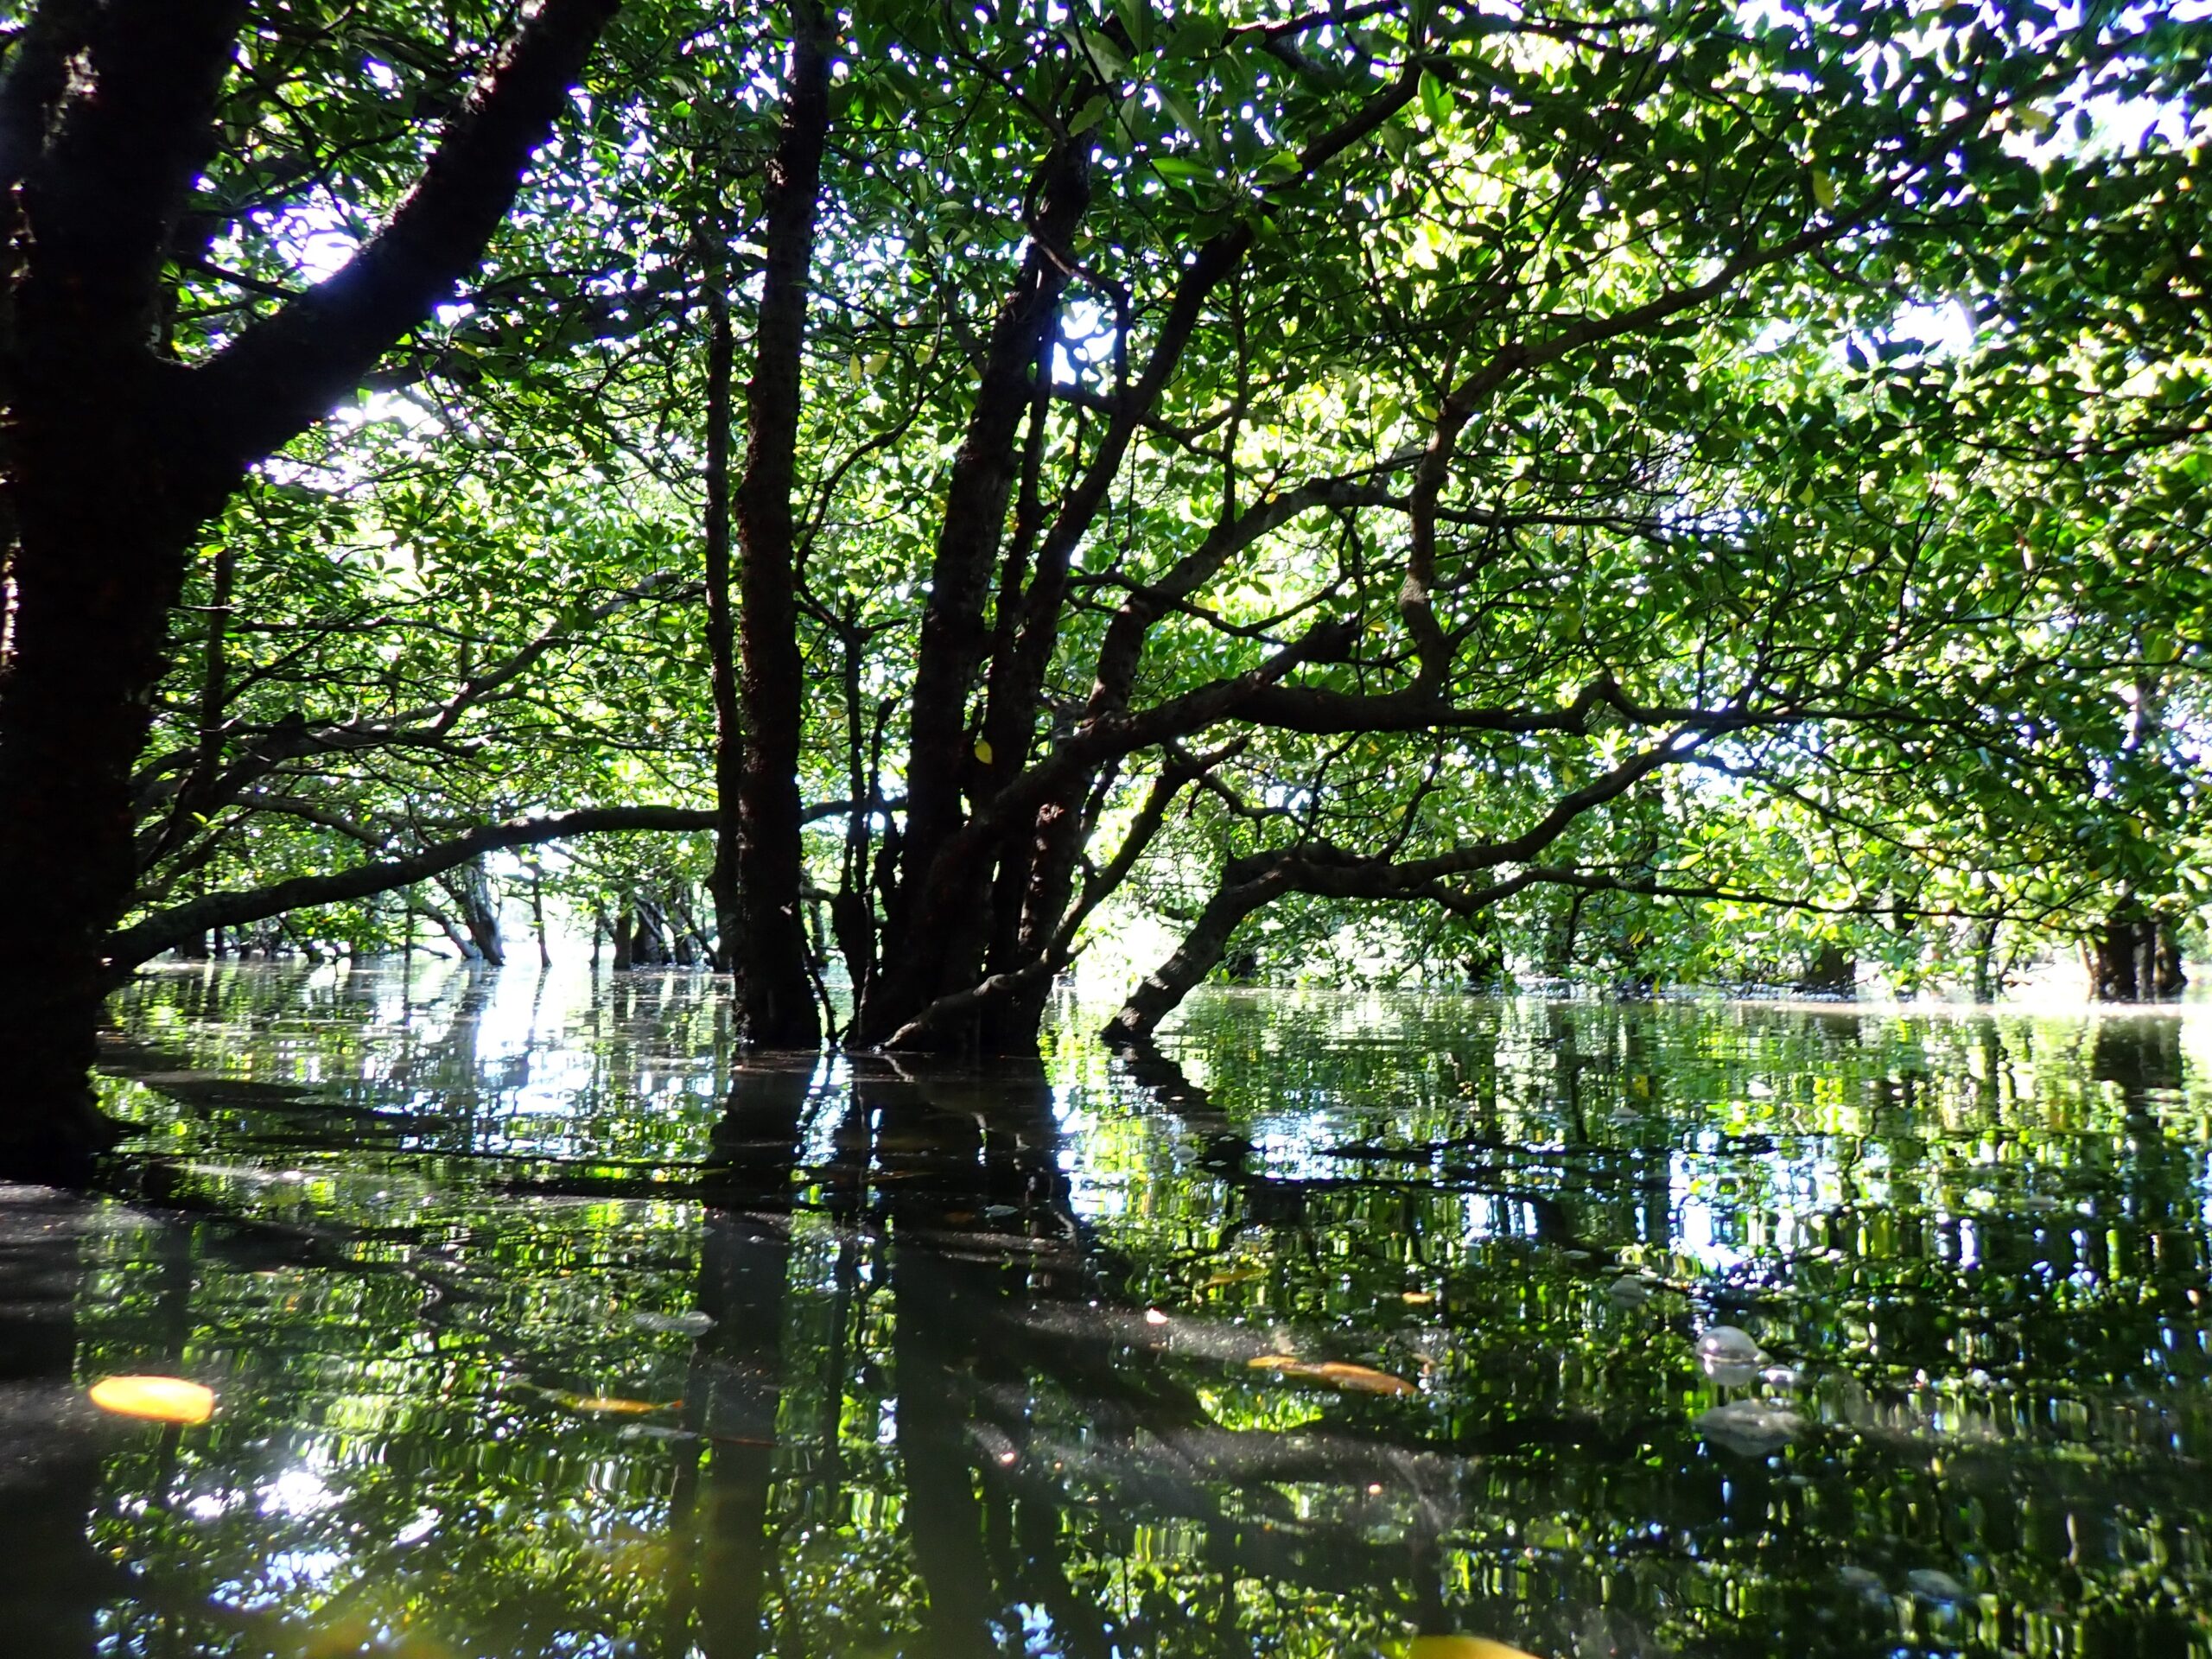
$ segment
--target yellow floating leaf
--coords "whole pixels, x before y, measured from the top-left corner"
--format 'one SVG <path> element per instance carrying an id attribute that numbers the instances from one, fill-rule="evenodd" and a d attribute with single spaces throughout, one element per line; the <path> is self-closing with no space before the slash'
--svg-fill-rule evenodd
<path id="1" fill-rule="evenodd" d="M 1415 1393 L 1414 1386 L 1403 1378 L 1369 1367 L 1342 1362 L 1307 1362 L 1286 1354 L 1268 1354 L 1249 1360 L 1250 1368 L 1272 1370 L 1286 1376 L 1322 1382 L 1341 1389 L 1393 1395 Z"/>
<path id="2" fill-rule="evenodd" d="M 214 1409 L 215 1395 L 207 1387 L 184 1379 L 163 1376 L 132 1375 L 106 1377 L 89 1389 L 91 1402 L 109 1412 L 162 1422 L 195 1424 L 207 1421 Z"/>
<path id="3" fill-rule="evenodd" d="M 1427 1306 L 1437 1300 L 1433 1294 L 1421 1291 L 1406 1291 L 1402 1294 L 1402 1301 L 1409 1306 Z"/>
<path id="4" fill-rule="evenodd" d="M 562 1403 L 575 1410 L 593 1413 L 624 1414 L 642 1414 L 671 1408 L 681 1404 L 680 1401 L 663 1403 L 616 1396 L 562 1396 Z"/>
<path id="5" fill-rule="evenodd" d="M 1255 1264 L 1218 1270 L 1204 1281 L 1206 1287 L 1218 1287 L 1252 1281 L 1266 1276 L 1267 1269 Z"/>
<path id="6" fill-rule="evenodd" d="M 993 747 L 988 741 L 980 738 L 975 742 L 974 750 L 976 759 L 982 765 L 988 766 L 993 763 L 994 756 Z"/>
<path id="7" fill-rule="evenodd" d="M 1461 1635 L 1432 1635 L 1415 1637 L 1408 1651 L 1408 1659 L 1535 1659 L 1532 1656 L 1522 1650 L 1488 1638 Z"/>

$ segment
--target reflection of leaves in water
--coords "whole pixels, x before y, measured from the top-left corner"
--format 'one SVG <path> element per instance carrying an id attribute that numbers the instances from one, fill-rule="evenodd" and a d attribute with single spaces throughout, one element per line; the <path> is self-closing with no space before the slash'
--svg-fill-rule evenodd
<path id="1" fill-rule="evenodd" d="M 1698 1415 L 1696 1425 L 1701 1433 L 1733 1451 L 1751 1455 L 1767 1455 L 1803 1432 L 1804 1420 L 1792 1409 L 1757 1402 L 1736 1401 L 1710 1408 Z"/>
<path id="2" fill-rule="evenodd" d="M 753 1205 L 702 1178 L 721 1097 L 709 982 L 586 983 L 529 1027 L 528 977 L 494 981 L 469 1019 L 442 993 L 400 1003 L 386 969 L 316 981 L 258 970 L 148 976 L 117 1003 L 199 1078 L 245 1070 L 266 1089 L 146 1108 L 200 1209 L 180 1223 L 119 1208 L 85 1248 L 74 1373 L 186 1371 L 222 1381 L 222 1410 L 202 1432 L 102 1438 L 99 1487 L 62 1521 L 141 1573 L 97 1594 L 111 1628 L 168 1620 L 177 1652 L 295 1653 L 318 1622 L 512 1659 L 631 1639 L 643 1649 L 827 1653 L 1052 1650 L 1084 1656 L 1264 1651 L 1295 1659 L 1406 1655 L 1415 1629 L 1500 1631 L 1535 1654 L 1889 1652 L 1901 1618 L 1958 1647 L 1983 1607 L 2002 1610 L 2005 1651 L 2189 1652 L 2212 1588 L 2200 1551 L 2212 1409 L 2198 1334 L 2211 1137 L 2199 1075 L 2097 1077 L 2084 1020 L 1425 998 L 1197 997 L 1175 1043 L 1204 1092 L 1155 1093 L 1109 1068 L 1071 1021 L 1029 1108 L 974 1079 L 874 1147 L 841 1071 L 814 1087 L 797 1170 L 772 1168 L 774 1249 L 731 1255 Z M 413 1119 L 408 1146 L 315 1147 L 270 1090 Z M 1743 1385 L 1789 1396 L 1745 1402 L 1700 1367 L 1697 1336 L 1738 1325 L 1789 1363 Z M 1796 1420 L 1802 1432 L 1740 1452 L 1710 1430 L 1751 1410 Z M 1395 1398 L 1294 1370 L 1363 1354 Z M 938 1251 L 953 1279 L 921 1303 L 895 1262 Z M 526 1376 L 575 1399 L 632 1402 L 605 1415 L 516 1390 Z M 918 1497 L 912 1471 L 936 1456 L 942 1491 Z"/>

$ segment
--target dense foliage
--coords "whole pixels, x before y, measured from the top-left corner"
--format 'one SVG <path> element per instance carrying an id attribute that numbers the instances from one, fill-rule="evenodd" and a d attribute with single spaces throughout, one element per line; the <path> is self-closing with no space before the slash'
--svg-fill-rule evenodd
<path id="1" fill-rule="evenodd" d="M 809 1042 L 822 1023 L 866 1046 L 1026 1048 L 1051 979 L 1112 915 L 1166 918 L 1183 937 L 1118 1022 L 1140 1035 L 1205 974 L 1363 950 L 1405 972 L 1847 981 L 1853 958 L 1990 987 L 2023 955 L 2082 940 L 2120 995 L 2166 988 L 2202 880 L 2203 420 L 2205 27 L 2154 7 L 1357 4 L 1301 12 L 1246 4 L 759 11 L 650 0 L 617 12 L 489 239 L 443 251 L 467 276 L 378 314 L 387 341 L 321 368 L 334 419 L 238 423 L 241 468 L 182 534 L 128 782 L 135 870 L 105 973 L 222 938 L 388 946 L 427 922 L 486 946 L 486 853 L 560 842 L 535 877 L 646 957 L 721 957 L 756 1039 Z M 503 5 L 221 5 L 238 44 L 205 105 L 214 135 L 167 225 L 142 350 L 219 390 L 343 306 L 470 130 L 499 94 Z M 92 60 L 149 23 L 116 4 L 44 7 L 6 38 L 12 112 L 50 29 L 92 29 Z M 8 165 L 29 230 L 64 190 L 74 93 L 47 92 L 48 154 Z M 25 518 L 5 696 L 33 713 L 41 558 Z M 37 353 L 13 335 L 16 493 L 41 501 Z M 29 800 L 52 731 L 0 731 Z M 25 236 L 13 271 L 21 306 L 39 300 L 43 245 Z"/>

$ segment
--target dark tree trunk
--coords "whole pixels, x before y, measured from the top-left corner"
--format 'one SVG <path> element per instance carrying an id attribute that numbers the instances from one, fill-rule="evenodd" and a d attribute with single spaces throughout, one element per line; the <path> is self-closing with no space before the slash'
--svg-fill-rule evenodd
<path id="1" fill-rule="evenodd" d="M 1974 931 L 1974 954 L 1972 964 L 1972 995 L 1977 1001 L 1993 1001 L 2002 991 L 2004 975 L 1998 960 L 1998 946 L 2001 924 L 1994 918 L 1976 925 Z"/>
<path id="2" fill-rule="evenodd" d="M 2181 958 L 2177 929 L 2171 918 L 2149 913 L 2139 905 L 2128 904 L 2116 910 L 2094 940 L 2091 953 L 2094 996 L 2099 1001 L 2145 1001 L 2177 997 L 2188 983 Z"/>
<path id="3" fill-rule="evenodd" d="M 248 10 L 243 0 L 117 0 L 96 10 L 67 81 L 41 86 L 31 119 L 7 131 L 3 184 L 20 182 L 0 313 L 0 382 L 14 544 L 6 559 L 14 609 L 0 688 L 0 960 L 41 963 L 0 1005 L 0 1074 L 9 1080 L 0 1124 L 0 1173 L 77 1177 L 114 1132 L 94 1109 L 87 1078 L 105 988 L 107 936 L 129 905 L 135 874 L 129 773 L 144 741 L 172 608 L 194 537 L 252 465 L 318 419 L 474 265 L 512 202 L 531 151 L 546 137 L 615 0 L 544 0 L 440 141 L 418 188 L 346 268 L 244 331 L 205 365 L 188 370 L 156 354 L 154 338 L 165 250 L 214 137 L 214 110 Z"/>
<path id="4" fill-rule="evenodd" d="M 736 937 L 723 947 L 739 982 L 740 1033 L 746 1042 L 769 1047 L 815 1048 L 823 1036 L 810 977 L 801 898 L 804 879 L 799 783 L 804 692 L 797 630 L 793 487 L 809 276 L 829 116 L 830 26 L 813 0 L 792 0 L 790 79 L 776 149 L 769 164 L 764 232 L 766 256 L 753 373 L 748 386 L 748 448 L 736 502 L 740 549 L 740 688 L 746 739 L 740 768 L 736 832 Z"/>
<path id="5" fill-rule="evenodd" d="M 182 533 L 118 509 L 130 494 L 111 487 L 114 475 L 137 474 L 148 495 L 165 493 L 159 479 L 89 442 L 74 459 L 55 453 L 31 459 L 20 435 L 16 447 L 16 645 L 0 695 L 0 961 L 40 963 L 0 1001 L 0 1072 L 10 1078 L 8 1122 L 0 1124 L 1 1158 L 14 1173 L 36 1173 L 49 1156 L 59 1173 L 111 1136 L 93 1109 L 86 1079 L 105 994 L 106 934 L 129 903 L 136 873 L 130 778 L 150 721 L 144 691 L 159 678 L 167 613 L 181 587 Z"/>
<path id="6" fill-rule="evenodd" d="M 1833 941 L 1822 941 L 1815 949 L 1803 978 L 1800 982 L 1800 989 L 1814 994 L 1844 996 L 1853 995 L 1856 983 L 1856 961 L 1843 945 Z"/>
<path id="7" fill-rule="evenodd" d="M 1086 143 L 1070 143 L 1053 154 L 1039 184 L 1033 240 L 1013 294 L 994 323 L 968 428 L 953 466 L 935 553 L 910 707 L 906 812 L 896 887 L 887 897 L 883 952 L 855 1020 L 854 1038 L 863 1045 L 883 1041 L 941 995 L 967 988 L 979 977 L 989 919 L 976 894 L 990 880 L 988 853 L 976 861 L 982 868 L 940 868 L 940 856 L 963 825 L 963 795 L 988 787 L 969 730 L 969 704 L 986 646 L 985 602 L 997 560 L 1017 466 L 1018 435 L 1034 395 L 1033 371 L 1069 276 L 1064 257 L 1090 201 L 1090 152 Z M 972 1046 L 972 1029 L 943 1034 L 950 1046 Z"/>

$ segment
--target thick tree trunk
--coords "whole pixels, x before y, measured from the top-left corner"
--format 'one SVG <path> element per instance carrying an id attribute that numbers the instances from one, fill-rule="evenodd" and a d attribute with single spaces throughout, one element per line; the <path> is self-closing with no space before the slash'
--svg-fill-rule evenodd
<path id="1" fill-rule="evenodd" d="M 2090 956 L 2094 995 L 2099 1001 L 2138 1001 L 2162 1000 L 2178 996 L 2186 987 L 2177 926 L 2171 918 L 2147 913 L 2139 905 L 2129 904 L 2117 908 L 2093 942 Z"/>
<path id="2" fill-rule="evenodd" d="M 114 1135 L 94 1109 L 87 1080 L 105 994 L 107 931 L 129 902 L 136 874 L 130 779 L 151 714 L 145 693 L 159 677 L 167 613 L 180 589 L 184 550 L 180 531 L 118 510 L 133 493 L 115 490 L 116 458 L 89 447 L 73 461 L 48 454 L 33 467 L 18 448 L 16 645 L 0 696 L 0 961 L 39 967 L 19 976 L 0 1006 L 0 1075 L 8 1078 L 8 1104 L 0 1121 L 0 1166 L 11 1175 L 68 1175 Z M 127 465 L 149 497 L 163 494 L 163 482 Z"/>
<path id="3" fill-rule="evenodd" d="M 829 26 L 813 0 L 792 0 L 790 78 L 776 149 L 769 165 L 764 232 L 766 262 L 753 376 L 748 386 L 748 448 L 736 502 L 740 548 L 740 690 L 746 739 L 740 769 L 736 831 L 736 938 L 723 947 L 739 982 L 740 1035 L 756 1046 L 812 1048 L 822 1040 L 800 902 L 804 880 L 799 782 L 804 693 L 797 631 L 793 489 L 809 275 L 829 115 Z"/>
<path id="4" fill-rule="evenodd" d="M 78 1176 L 111 1132 L 94 1109 L 87 1077 L 106 980 L 107 935 L 130 903 L 135 873 L 129 775 L 147 731 L 167 627 L 193 539 L 251 466 L 324 415 L 474 263 L 511 205 L 531 150 L 544 139 L 615 0 L 543 0 L 446 132 L 416 190 L 345 268 L 244 331 L 205 365 L 188 370 L 156 354 L 151 340 L 165 251 L 214 139 L 213 113 L 248 10 L 243 0 L 139 0 L 99 8 L 64 83 L 45 85 L 5 137 L 5 183 L 19 183 L 0 339 L 0 384 L 14 545 L 6 560 L 14 609 L 0 690 L 0 961 L 40 963 L 0 1005 L 0 1174 Z"/>
<path id="5" fill-rule="evenodd" d="M 987 852 L 957 868 L 941 868 L 940 856 L 963 824 L 963 796 L 987 791 L 985 766 L 969 733 L 969 704 L 986 646 L 985 602 L 997 561 L 1017 467 L 1018 436 L 1034 394 L 1033 369 L 1069 277 L 1065 255 L 1088 207 L 1090 181 L 1088 143 L 1066 143 L 1049 161 L 1036 193 L 1033 237 L 1013 293 L 994 323 L 969 424 L 949 482 L 923 620 L 910 709 L 906 819 L 896 888 L 887 895 L 883 954 L 855 1020 L 854 1039 L 863 1045 L 881 1042 L 942 995 L 975 984 L 990 930 L 978 890 L 988 887 L 993 861 Z M 950 1046 L 972 1046 L 973 1031 L 943 1033 Z"/>

